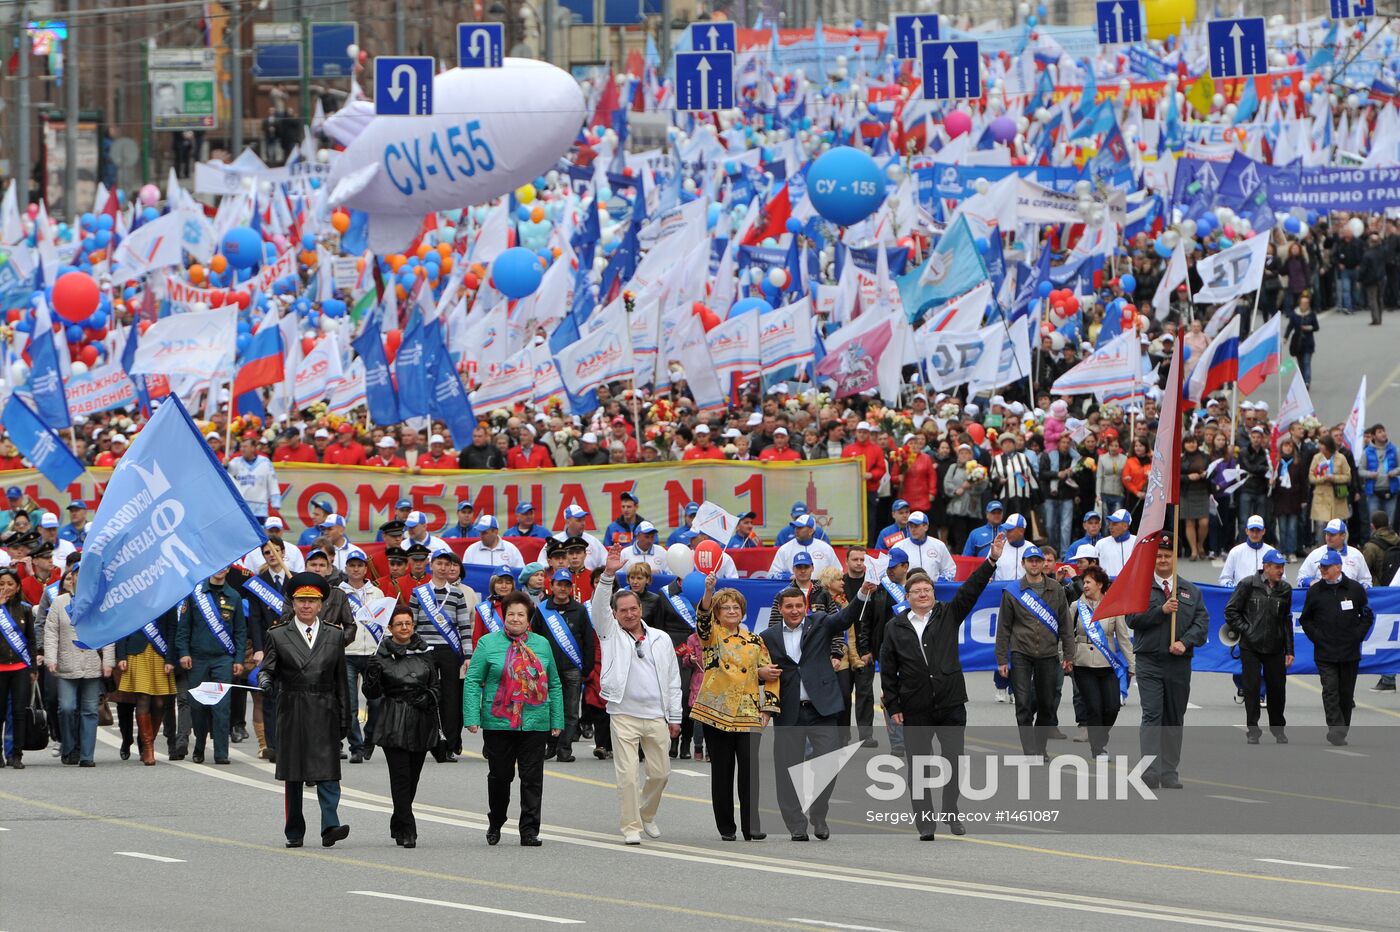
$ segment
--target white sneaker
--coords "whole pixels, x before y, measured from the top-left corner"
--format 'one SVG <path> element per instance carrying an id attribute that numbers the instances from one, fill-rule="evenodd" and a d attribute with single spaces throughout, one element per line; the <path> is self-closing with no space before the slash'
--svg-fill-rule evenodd
<path id="1" fill-rule="evenodd" d="M 641 845 L 641 835 L 635 832 L 628 832 L 623 834 L 624 844 L 629 845 Z"/>
<path id="2" fill-rule="evenodd" d="M 654 821 L 649 822 L 643 821 L 643 829 L 646 835 L 651 838 L 660 838 L 662 833 L 659 827 Z"/>
<path id="3" fill-rule="evenodd" d="M 996 689 L 995 701 L 998 703 L 1004 704 L 1010 701 L 1009 689 Z"/>

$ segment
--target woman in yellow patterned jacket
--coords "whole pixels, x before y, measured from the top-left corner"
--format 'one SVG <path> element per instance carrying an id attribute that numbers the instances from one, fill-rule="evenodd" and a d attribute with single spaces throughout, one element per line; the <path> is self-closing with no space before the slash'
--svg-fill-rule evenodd
<path id="1" fill-rule="evenodd" d="M 716 575 L 707 576 L 705 593 L 698 607 L 697 633 L 703 649 L 703 680 L 691 712 L 693 721 L 702 723 L 712 766 L 712 803 L 717 828 L 724 841 L 735 841 L 734 794 L 737 768 L 741 830 L 746 841 L 758 841 L 767 836 L 759 828 L 759 813 L 757 760 L 760 732 L 778 710 L 778 667 L 772 663 L 764 641 L 743 626 L 747 607 L 744 595 L 730 588 L 715 592 Z"/>

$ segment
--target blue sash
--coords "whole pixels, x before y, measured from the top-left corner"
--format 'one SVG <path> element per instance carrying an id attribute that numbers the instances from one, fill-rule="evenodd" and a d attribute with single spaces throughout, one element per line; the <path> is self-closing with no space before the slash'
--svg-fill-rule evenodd
<path id="1" fill-rule="evenodd" d="M 194 594 L 194 600 L 206 624 L 214 635 L 219 641 L 226 653 L 231 656 L 235 656 L 235 646 L 231 636 L 224 624 L 220 614 L 213 602 L 212 598 L 207 590 L 197 590 Z"/>
<path id="2" fill-rule="evenodd" d="M 370 617 L 360 617 L 359 613 L 364 607 L 363 601 L 353 592 L 347 589 L 341 589 L 346 593 L 347 599 L 352 607 L 352 613 L 357 621 L 364 625 L 377 643 L 383 638 L 383 628 Z"/>
<path id="3" fill-rule="evenodd" d="M 1032 590 L 1020 586 L 1017 595 L 1017 600 L 1025 607 L 1054 635 L 1058 638 L 1060 634 L 1059 624 L 1057 616 L 1053 609 L 1039 596 Z"/>
<path id="4" fill-rule="evenodd" d="M 694 609 L 688 601 L 679 593 L 674 593 L 668 596 L 668 600 L 676 611 L 689 626 L 693 631 L 697 626 L 697 621 Z"/>
<path id="5" fill-rule="evenodd" d="M 1110 646 L 1099 623 L 1093 619 L 1092 613 L 1081 599 L 1078 608 L 1081 625 L 1092 645 L 1108 659 L 1118 679 L 1121 697 L 1127 697 L 1129 686 L 1128 668 L 1126 661 L 1119 652 L 1116 643 Z"/>
<path id="6" fill-rule="evenodd" d="M 435 628 L 459 658 L 463 657 L 463 653 L 460 635 L 455 625 L 447 619 L 429 582 L 425 582 L 413 589 L 413 593 L 425 613 Z"/>
<path id="7" fill-rule="evenodd" d="M 279 616 L 285 611 L 285 598 L 265 581 L 254 575 L 245 581 L 244 588 L 259 599 L 265 606 Z"/>
<path id="8" fill-rule="evenodd" d="M 477 604 L 477 612 L 483 623 L 490 633 L 496 633 L 503 630 L 503 622 L 497 618 L 491 606 L 489 600 L 483 600 Z"/>
<path id="9" fill-rule="evenodd" d="M 880 581 L 881 585 L 894 602 L 892 608 L 896 614 L 908 608 L 907 596 L 905 588 L 894 582 L 886 576 L 882 576 Z"/>
<path id="10" fill-rule="evenodd" d="M 23 635 L 7 608 L 0 606 L 0 633 L 16 654 L 26 666 L 32 666 L 32 659 L 30 655 Z"/>
<path id="11" fill-rule="evenodd" d="M 539 609 L 554 641 L 574 666 L 581 670 L 583 665 L 583 660 L 581 650 L 570 628 L 557 610 L 549 607 L 547 603 L 541 603 Z"/>
<path id="12" fill-rule="evenodd" d="M 45 587 L 45 590 L 51 601 L 60 594 L 60 582 L 55 582 Z"/>
<path id="13" fill-rule="evenodd" d="M 162 657 L 168 659 L 170 655 L 169 646 L 155 622 L 152 621 L 143 626 L 142 632 L 150 643 L 158 652 Z"/>

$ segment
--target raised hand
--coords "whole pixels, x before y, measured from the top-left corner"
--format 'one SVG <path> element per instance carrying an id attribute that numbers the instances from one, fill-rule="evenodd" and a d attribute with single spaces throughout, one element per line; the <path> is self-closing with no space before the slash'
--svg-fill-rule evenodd
<path id="1" fill-rule="evenodd" d="M 991 544 L 989 552 L 989 559 L 994 562 L 998 561 L 1005 547 L 1007 539 L 1005 533 L 998 533 Z"/>

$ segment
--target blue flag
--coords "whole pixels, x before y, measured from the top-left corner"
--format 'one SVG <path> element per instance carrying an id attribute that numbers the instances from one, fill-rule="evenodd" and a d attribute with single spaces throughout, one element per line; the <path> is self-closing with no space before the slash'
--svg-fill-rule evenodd
<path id="1" fill-rule="evenodd" d="M 89 528 L 80 566 L 79 580 L 70 612 L 81 647 L 95 650 L 135 631 L 188 596 L 199 583 L 266 541 L 268 537 L 176 396 L 161 402 L 152 418 L 114 470 Z"/>
<path id="2" fill-rule="evenodd" d="M 57 434 L 46 426 L 32 409 L 17 395 L 12 395 L 1 416 L 8 434 L 22 455 L 59 490 L 65 489 L 85 472 L 85 467 L 72 453 Z"/>
<path id="3" fill-rule="evenodd" d="M 139 315 L 134 315 L 122 353 L 121 364 L 124 371 L 128 373 L 128 377 L 132 382 L 143 413 L 149 414 L 151 408 L 149 393 L 146 383 L 146 376 L 142 375 L 131 376 L 129 374 L 134 365 L 140 335 L 139 324 Z"/>
<path id="4" fill-rule="evenodd" d="M 896 279 L 908 320 L 913 323 L 927 310 L 966 292 L 989 278 L 987 267 L 972 235 L 965 218 L 959 218 L 956 224 L 949 228 L 932 250 L 929 260 L 924 265 Z"/>
<path id="5" fill-rule="evenodd" d="M 71 426 L 59 361 L 51 324 L 51 316 L 47 303 L 41 300 L 35 316 L 32 338 L 29 347 L 31 366 L 29 377 L 29 387 L 37 414 L 48 427 L 57 430 Z"/>
<path id="6" fill-rule="evenodd" d="M 454 445 L 461 449 L 470 445 L 477 422 L 471 403 L 440 332 L 440 327 L 434 325 L 432 329 L 436 335 L 434 356 L 429 361 L 431 368 L 431 394 L 429 400 L 429 413 L 435 419 L 446 423 L 452 435 Z"/>
<path id="7" fill-rule="evenodd" d="M 364 329 L 359 337 L 352 341 L 352 346 L 358 356 L 364 361 L 365 371 L 366 400 L 371 420 L 376 424 L 383 426 L 397 424 L 405 419 L 400 413 L 398 398 L 382 340 L 380 326 L 380 312 L 374 309 L 368 317 Z"/>
<path id="8" fill-rule="evenodd" d="M 416 307 L 404 332 L 394 366 L 398 395 L 398 408 L 403 418 L 421 417 L 429 413 L 432 387 L 429 368 L 435 356 L 436 349 L 435 344 L 441 342 L 440 325 L 436 320 L 425 325 Z"/>

